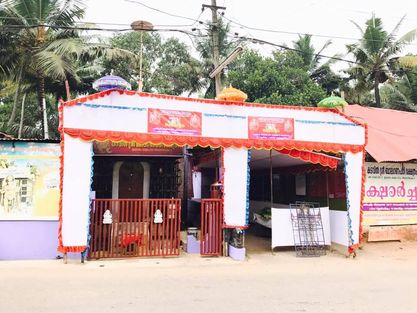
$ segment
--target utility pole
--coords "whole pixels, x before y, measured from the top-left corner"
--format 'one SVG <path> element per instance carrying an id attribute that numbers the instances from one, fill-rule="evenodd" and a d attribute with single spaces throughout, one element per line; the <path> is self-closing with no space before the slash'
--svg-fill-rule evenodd
<path id="1" fill-rule="evenodd" d="M 211 35 L 213 50 L 213 64 L 216 69 L 219 64 L 220 60 L 219 45 L 219 26 L 218 21 L 217 10 L 225 10 L 227 7 L 216 6 L 216 0 L 211 0 L 211 5 L 203 5 L 203 9 L 208 8 L 212 9 L 212 18 Z M 218 73 L 215 77 L 215 86 L 216 96 L 218 96 L 221 90 L 221 73 Z"/>

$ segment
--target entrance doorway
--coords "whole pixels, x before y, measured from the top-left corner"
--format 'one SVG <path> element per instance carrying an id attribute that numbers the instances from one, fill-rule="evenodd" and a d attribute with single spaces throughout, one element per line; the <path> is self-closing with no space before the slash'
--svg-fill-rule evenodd
<path id="1" fill-rule="evenodd" d="M 139 199 L 143 198 L 144 169 L 142 165 L 138 162 L 123 162 L 120 168 L 119 177 L 119 190 L 118 199 Z"/>

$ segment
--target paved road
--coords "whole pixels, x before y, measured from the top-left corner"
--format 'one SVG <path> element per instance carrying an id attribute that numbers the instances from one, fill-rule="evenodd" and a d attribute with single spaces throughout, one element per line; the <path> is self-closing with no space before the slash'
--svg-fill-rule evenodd
<path id="1" fill-rule="evenodd" d="M 246 262 L 236 262 L 226 258 L 201 258 L 197 256 L 185 256 L 174 259 L 143 259 L 116 261 L 92 261 L 81 265 L 78 260 L 71 260 L 66 266 L 60 261 L 32 261 L 0 262 L 0 313 L 67 312 L 71 313 L 110 312 L 208 312 L 212 313 L 229 312 L 258 312 L 263 313 L 274 312 L 362 312 L 384 312 L 395 313 L 416 312 L 417 302 L 417 242 L 403 243 L 367 244 L 356 259 L 348 259 L 334 252 L 323 257 L 303 259 L 295 257 L 293 252 L 263 253 L 252 254 Z"/>

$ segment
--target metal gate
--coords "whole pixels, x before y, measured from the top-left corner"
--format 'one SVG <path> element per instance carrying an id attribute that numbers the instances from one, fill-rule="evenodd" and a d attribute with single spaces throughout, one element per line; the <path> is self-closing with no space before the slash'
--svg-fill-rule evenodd
<path id="1" fill-rule="evenodd" d="M 223 235 L 222 237 L 223 230 L 222 228 L 223 224 L 223 204 L 222 199 L 202 199 L 201 206 L 201 220 L 200 243 L 200 254 L 204 256 L 222 256 L 222 243 Z"/>
<path id="2" fill-rule="evenodd" d="M 88 259 L 137 257 L 148 256 L 178 256 L 180 253 L 180 233 L 181 199 L 92 199 L 90 227 L 90 238 L 88 252 Z"/>

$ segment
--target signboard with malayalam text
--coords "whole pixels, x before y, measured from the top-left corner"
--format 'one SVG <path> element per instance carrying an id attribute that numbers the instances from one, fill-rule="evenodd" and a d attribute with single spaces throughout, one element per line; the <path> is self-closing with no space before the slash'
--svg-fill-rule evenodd
<path id="1" fill-rule="evenodd" d="M 363 224 L 367 226 L 374 225 L 390 225 L 417 224 L 417 164 L 411 163 L 379 163 L 367 162 L 365 165 L 366 177 L 365 192 L 363 204 Z"/>
<path id="2" fill-rule="evenodd" d="M 96 155 L 125 155 L 148 156 L 178 156 L 182 155 L 183 151 L 182 147 L 176 146 L 177 145 L 170 146 L 147 144 L 142 144 L 135 142 L 131 142 L 119 141 L 121 142 L 107 141 L 102 142 L 95 141 L 93 144 L 93 150 Z"/>

